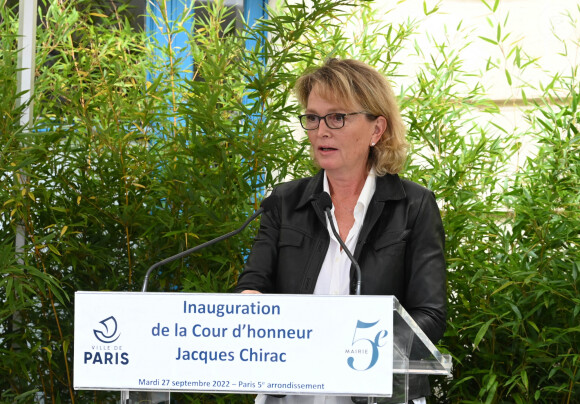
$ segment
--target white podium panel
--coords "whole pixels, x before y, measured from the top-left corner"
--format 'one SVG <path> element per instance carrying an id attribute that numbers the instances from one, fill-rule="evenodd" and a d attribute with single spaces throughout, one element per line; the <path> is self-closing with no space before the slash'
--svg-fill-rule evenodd
<path id="1" fill-rule="evenodd" d="M 76 292 L 75 298 L 74 389 L 136 390 L 199 392 L 232 392 L 245 393 L 391 396 L 393 367 L 393 315 L 396 300 L 391 296 L 340 296 L 217 294 L 98 292 Z"/>

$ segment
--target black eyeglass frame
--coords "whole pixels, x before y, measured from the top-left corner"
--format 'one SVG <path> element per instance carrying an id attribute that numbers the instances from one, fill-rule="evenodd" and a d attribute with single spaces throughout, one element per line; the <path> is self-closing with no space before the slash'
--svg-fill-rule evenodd
<path id="1" fill-rule="evenodd" d="M 365 111 L 358 111 L 360 112 L 344 113 L 330 113 L 323 116 L 319 116 L 315 114 L 303 114 L 298 116 L 299 121 L 304 130 L 315 130 L 319 128 L 320 122 L 322 120 L 324 120 L 326 125 L 329 129 L 340 129 L 344 127 L 346 121 L 344 118 L 347 116 L 362 114 L 372 117 L 377 118 L 377 116 L 372 114 Z M 306 128 L 301 119 L 308 116 L 314 116 L 318 118 L 318 125 L 314 128 Z M 341 116 L 342 120 L 342 126 L 336 127 L 330 126 L 326 118 L 332 115 Z"/>

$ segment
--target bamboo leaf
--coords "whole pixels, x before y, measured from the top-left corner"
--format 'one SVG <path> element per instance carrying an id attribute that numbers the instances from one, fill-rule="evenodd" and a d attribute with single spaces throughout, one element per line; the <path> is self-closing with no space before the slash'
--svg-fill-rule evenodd
<path id="1" fill-rule="evenodd" d="M 528 378 L 528 376 L 526 370 L 522 370 L 520 373 L 521 379 L 526 391 L 529 391 Z"/>
<path id="2" fill-rule="evenodd" d="M 507 81 L 510 86 L 512 85 L 512 81 L 511 76 L 508 70 L 506 69 L 505 68 L 505 73 Z"/>
<path id="3" fill-rule="evenodd" d="M 490 325 L 493 323 L 494 319 L 490 319 L 480 327 L 479 331 L 477 333 L 475 338 L 473 342 L 473 350 L 476 350 L 479 345 L 479 344 L 485 335 Z"/>
<path id="4" fill-rule="evenodd" d="M 498 293 L 504 289 L 514 284 L 516 282 L 512 281 L 508 281 L 503 284 L 498 288 L 492 292 L 491 296 L 492 296 Z"/>
<path id="5" fill-rule="evenodd" d="M 57 248 L 55 246 L 51 244 L 47 244 L 46 247 L 47 247 L 55 254 L 59 256 L 61 255 Z"/>
<path id="6" fill-rule="evenodd" d="M 498 45 L 498 42 L 492 39 L 485 37 L 481 36 L 477 36 L 481 39 L 492 44 L 497 45 Z"/>

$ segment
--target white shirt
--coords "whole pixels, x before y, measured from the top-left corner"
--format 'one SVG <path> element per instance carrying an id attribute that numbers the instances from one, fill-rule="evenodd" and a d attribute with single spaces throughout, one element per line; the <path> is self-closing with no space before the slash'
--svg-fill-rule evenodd
<path id="1" fill-rule="evenodd" d="M 330 238 L 330 242 L 326 256 L 321 268 L 313 294 L 332 295 L 348 295 L 350 291 L 350 272 L 351 262 L 344 250 L 342 250 L 340 245 L 333 233 L 329 222 L 326 217 L 326 223 Z M 356 245 L 368 206 L 376 188 L 376 176 L 374 170 L 371 170 L 362 189 L 354 209 L 354 223 L 348 234 L 345 243 L 350 252 L 354 254 Z M 328 179 L 325 172 L 323 186 L 323 190 L 330 194 L 329 189 Z M 338 232 L 338 227 L 335 215 L 335 209 L 333 205 L 331 213 L 335 228 Z"/>
<path id="2" fill-rule="evenodd" d="M 350 295 L 350 272 L 351 262 L 334 235 L 327 217 L 326 223 L 330 238 L 330 244 L 316 283 L 314 294 L 325 295 Z M 354 254 L 355 248 L 370 201 L 376 189 L 376 173 L 371 169 L 355 206 L 354 213 L 355 221 L 347 236 L 345 243 L 350 252 Z M 350 396 L 291 395 L 280 398 L 259 394 L 255 399 L 255 404 L 353 404 Z M 330 194 L 328 180 L 325 171 L 323 189 Z M 414 404 L 426 404 L 426 398 L 413 399 Z M 331 210 L 331 214 L 335 227 L 339 231 L 334 212 L 334 205 Z"/>

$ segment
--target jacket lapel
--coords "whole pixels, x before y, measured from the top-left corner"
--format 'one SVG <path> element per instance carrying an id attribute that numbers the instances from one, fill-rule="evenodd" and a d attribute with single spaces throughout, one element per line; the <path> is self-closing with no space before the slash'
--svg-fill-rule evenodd
<path id="1" fill-rule="evenodd" d="M 316 202 L 319 196 L 323 191 L 323 186 L 324 170 L 320 170 L 309 182 L 296 207 L 296 210 L 302 209 L 307 206 L 311 204 L 315 211 L 319 219 L 324 225 L 326 228 L 326 220 L 324 212 L 320 208 Z"/>
<path id="2" fill-rule="evenodd" d="M 392 200 L 400 200 L 405 198 L 406 194 L 401 180 L 397 174 L 387 174 L 384 176 L 376 176 L 376 189 L 368 208 L 358 239 L 356 248 L 353 255 L 358 261 L 363 245 L 366 243 L 367 237 L 381 215 L 385 207 L 385 202 Z"/>

